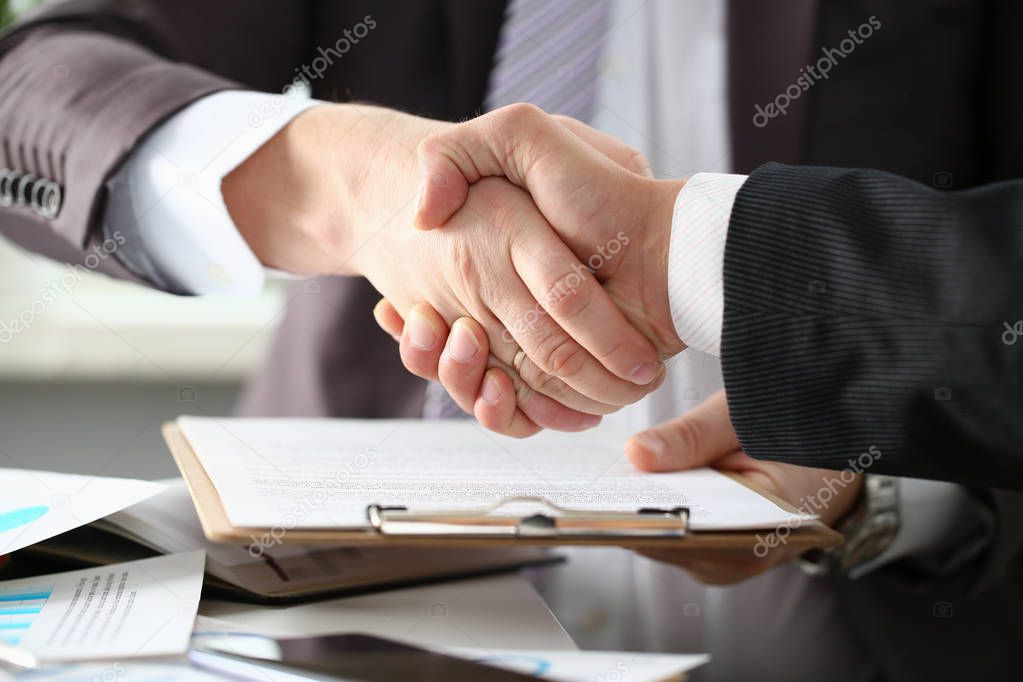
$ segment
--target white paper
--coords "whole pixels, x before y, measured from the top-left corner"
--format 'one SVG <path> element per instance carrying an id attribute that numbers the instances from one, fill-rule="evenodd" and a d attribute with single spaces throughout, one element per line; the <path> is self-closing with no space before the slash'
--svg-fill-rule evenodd
<path id="1" fill-rule="evenodd" d="M 365 528 L 367 504 L 403 505 L 415 510 L 479 508 L 511 496 L 539 496 L 567 508 L 583 510 L 631 511 L 644 507 L 689 507 L 692 530 L 728 530 L 771 528 L 799 518 L 731 479 L 709 469 L 663 474 L 637 472 L 626 460 L 623 449 L 627 434 L 606 428 L 571 434 L 547 431 L 523 440 L 494 435 L 470 421 L 376 420 L 225 419 L 183 417 L 178 424 L 209 475 L 233 526 L 259 528 Z"/>
<path id="2" fill-rule="evenodd" d="M 447 653 L 492 666 L 509 669 L 539 678 L 569 682 L 615 681 L 628 682 L 659 682 L 676 679 L 683 674 L 705 664 L 711 659 L 707 654 L 663 654 L 624 652 L 582 651 L 491 650 L 483 649 L 451 648 Z"/>
<path id="3" fill-rule="evenodd" d="M 0 583 L 0 644 L 28 652 L 41 662 L 73 661 L 182 654 L 186 650 L 196 614 L 203 580 L 204 553 L 199 551 Z"/>
<path id="4" fill-rule="evenodd" d="M 185 660 L 178 661 L 158 662 L 143 660 L 120 660 L 112 662 L 55 665 L 15 676 L 5 677 L 0 670 L 0 680 L 8 679 L 19 682 L 36 682 L 40 681 L 53 682 L 223 682 L 224 678 L 198 669 Z"/>
<path id="5" fill-rule="evenodd" d="M 5 468 L 0 471 L 0 555 L 12 552 L 86 524 L 141 501 L 163 490 L 163 485 L 146 481 Z"/>

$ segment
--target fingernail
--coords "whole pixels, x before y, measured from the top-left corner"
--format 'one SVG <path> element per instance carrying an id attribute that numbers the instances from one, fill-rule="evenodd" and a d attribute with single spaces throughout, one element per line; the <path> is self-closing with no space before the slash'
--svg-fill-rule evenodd
<path id="1" fill-rule="evenodd" d="M 495 403 L 500 399 L 502 394 L 496 379 L 489 375 L 485 377 L 481 393 L 483 400 L 491 404 Z"/>
<path id="2" fill-rule="evenodd" d="M 637 440 L 641 447 L 650 452 L 658 459 L 662 459 L 665 455 L 667 451 L 667 445 L 663 438 L 655 432 L 651 431 L 647 431 L 642 433 L 638 436 Z"/>
<path id="3" fill-rule="evenodd" d="M 477 354 L 479 350 L 479 344 L 474 335 L 466 323 L 459 320 L 454 323 L 452 331 L 448 341 L 447 351 L 449 356 L 457 362 L 465 364 L 470 362 Z"/>
<path id="4" fill-rule="evenodd" d="M 632 382 L 641 385 L 645 385 L 654 380 L 658 373 L 660 364 L 647 362 L 635 367 L 627 378 Z"/>
<path id="5" fill-rule="evenodd" d="M 415 347 L 421 350 L 428 350 L 432 348 L 436 341 L 436 334 L 430 322 L 422 315 L 416 311 L 412 311 L 409 316 L 406 327 L 410 343 Z"/>

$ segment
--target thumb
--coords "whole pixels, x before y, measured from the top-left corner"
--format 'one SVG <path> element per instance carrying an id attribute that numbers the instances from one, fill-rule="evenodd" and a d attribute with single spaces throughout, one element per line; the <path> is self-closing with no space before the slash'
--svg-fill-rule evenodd
<path id="1" fill-rule="evenodd" d="M 422 186 L 422 192 L 414 222 L 415 226 L 424 231 L 442 226 L 465 203 L 470 185 L 487 176 L 516 176 L 514 167 L 518 154 L 518 147 L 508 144 L 508 132 L 496 130 L 502 121 L 510 118 L 502 109 L 447 128 L 423 138 L 418 146 L 417 153 Z M 506 107 L 515 111 L 517 107 Z M 505 152 L 511 146 L 510 154 Z"/>
<path id="2" fill-rule="evenodd" d="M 729 418 L 726 396 L 722 389 L 686 414 L 653 427 L 632 437 L 626 444 L 626 454 L 633 465 L 644 471 L 661 472 L 684 470 L 708 465 L 739 448 L 738 439 Z"/>
<path id="3" fill-rule="evenodd" d="M 531 104 L 519 103 L 504 107 L 460 124 L 449 126 L 424 138 L 417 148 L 422 186 L 422 192 L 414 222 L 417 228 L 427 230 L 442 226 L 466 201 L 469 185 L 486 176 L 502 176 L 532 194 L 540 207 L 545 193 L 556 194 L 558 189 L 548 187 L 535 161 L 557 151 L 559 164 L 571 165 L 573 161 L 593 160 L 586 155 L 596 153 L 598 159 L 618 159 L 635 167 L 643 157 L 633 150 L 613 145 L 605 134 L 583 133 L 580 125 L 570 128 Z"/>
<path id="4" fill-rule="evenodd" d="M 468 155 L 461 146 L 463 139 L 471 137 L 471 133 L 457 128 L 426 138 L 420 143 L 418 152 L 421 181 L 419 204 L 413 221 L 416 228 L 426 231 L 441 227 L 462 207 L 468 197 L 469 185 L 482 177 L 476 168 L 474 158 Z"/>

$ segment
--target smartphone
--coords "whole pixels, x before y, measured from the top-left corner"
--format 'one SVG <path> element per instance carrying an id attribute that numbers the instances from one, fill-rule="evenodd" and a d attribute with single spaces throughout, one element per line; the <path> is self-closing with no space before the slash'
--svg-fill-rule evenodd
<path id="1" fill-rule="evenodd" d="M 362 682 L 392 682 L 397 679 L 414 682 L 509 682 L 536 679 L 519 673 L 482 664 L 394 641 L 363 634 L 345 634 L 311 637 L 287 638 L 272 638 L 242 633 L 210 633 L 194 636 L 188 655 L 189 661 L 197 667 L 238 679 L 266 682 L 269 670 L 273 670 L 272 680 L 348 680 Z"/>

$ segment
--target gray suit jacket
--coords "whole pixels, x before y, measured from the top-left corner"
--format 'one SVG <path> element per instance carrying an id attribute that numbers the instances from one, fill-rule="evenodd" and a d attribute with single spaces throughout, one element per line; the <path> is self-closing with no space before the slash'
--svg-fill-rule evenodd
<path id="1" fill-rule="evenodd" d="M 39 10 L 0 39 L 0 164 L 59 182 L 64 192 L 63 208 L 53 220 L 24 207 L 0 208 L 0 231 L 9 238 L 61 260 L 76 262 L 97 235 L 105 198 L 104 183 L 147 131 L 189 103 L 216 90 L 239 87 L 279 92 L 297 66 L 311 62 L 318 46 L 333 45 L 341 31 L 372 14 L 378 27 L 314 83 L 316 97 L 370 101 L 423 115 L 454 120 L 476 115 L 482 103 L 505 4 L 502 0 L 287 1 L 195 0 L 73 0 Z M 735 169 L 746 173 L 766 161 L 878 168 L 930 183 L 950 172 L 957 189 L 1020 175 L 1023 149 L 1019 76 L 1023 61 L 1018 39 L 1023 23 L 1015 3 L 965 0 L 848 2 L 805 0 L 731 0 L 728 32 L 731 132 Z M 1023 518 L 1019 495 L 977 488 L 999 517 L 998 536 L 977 564 L 947 580 L 923 583 L 897 566 L 855 583 L 835 583 L 847 600 L 849 618 L 886 679 L 1013 678 L 1023 653 L 1021 637 Z M 373 416 L 418 415 L 422 402 L 422 382 L 403 372 L 391 340 L 376 328 L 370 313 L 377 296 L 363 280 L 326 280 L 319 295 L 294 290 L 265 368 L 254 378 L 240 409 L 248 415 Z M 826 46 L 835 46 L 873 13 L 883 28 L 767 127 L 751 125 L 755 107 L 774 100 Z M 935 603 L 952 602 L 952 618 L 935 618 Z M 108 258 L 103 267 L 114 276 L 132 277 Z"/>

